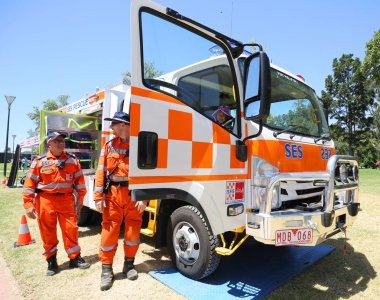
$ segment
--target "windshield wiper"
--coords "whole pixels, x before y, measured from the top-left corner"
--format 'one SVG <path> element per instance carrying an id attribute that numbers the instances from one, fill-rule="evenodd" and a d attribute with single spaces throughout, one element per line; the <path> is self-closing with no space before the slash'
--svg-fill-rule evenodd
<path id="1" fill-rule="evenodd" d="M 301 125 L 297 125 L 291 124 L 288 126 L 288 128 L 278 131 L 273 133 L 273 136 L 276 137 L 281 134 L 284 133 L 294 133 L 294 129 L 305 129 L 306 131 L 309 130 L 305 127 Z M 295 136 L 293 135 L 290 137 L 292 138 Z"/>
<path id="2" fill-rule="evenodd" d="M 315 144 L 316 143 L 321 140 L 322 140 L 323 145 L 324 143 L 331 140 L 331 138 L 328 134 L 324 134 L 322 135 L 320 136 L 322 137 L 316 138 L 314 140 Z"/>

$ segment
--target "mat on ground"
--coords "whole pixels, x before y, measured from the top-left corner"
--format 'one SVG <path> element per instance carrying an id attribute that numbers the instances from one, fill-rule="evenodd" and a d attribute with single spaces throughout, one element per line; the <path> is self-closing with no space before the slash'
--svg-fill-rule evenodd
<path id="1" fill-rule="evenodd" d="M 335 247 L 327 245 L 320 245 L 313 247 L 298 247 L 294 246 L 280 247 L 270 246 L 258 243 L 249 242 L 241 247 L 231 256 L 222 258 L 219 268 L 210 276 L 200 281 L 192 280 L 182 275 L 174 268 L 168 268 L 149 272 L 150 275 L 185 297 L 189 299 L 205 299 L 209 300 L 216 299 L 234 299 L 238 298 L 251 299 L 259 299 L 267 295 L 276 288 L 282 285 L 311 265 L 333 251 Z"/>

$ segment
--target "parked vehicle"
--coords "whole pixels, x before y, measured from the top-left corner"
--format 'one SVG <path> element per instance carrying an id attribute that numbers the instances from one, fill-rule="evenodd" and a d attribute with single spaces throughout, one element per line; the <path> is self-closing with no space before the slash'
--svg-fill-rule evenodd
<path id="1" fill-rule="evenodd" d="M 336 155 L 324 112 L 314 90 L 300 78 L 271 63 L 259 44 L 247 45 L 221 34 L 174 11 L 147 0 L 140 0 L 131 3 L 131 31 L 132 77 L 130 90 L 113 93 L 112 89 L 106 90 L 97 110 L 84 106 L 77 117 L 87 115 L 97 120 L 98 127 L 87 127 L 95 146 L 104 144 L 111 136 L 108 122 L 101 121 L 121 109 L 129 113 L 131 120 L 129 187 L 134 201 L 151 200 L 146 212 L 145 228 L 141 232 L 155 238 L 157 247 L 168 245 L 174 263 L 181 273 L 193 279 L 201 279 L 211 274 L 218 266 L 222 255 L 231 255 L 250 236 L 263 243 L 278 246 L 296 245 L 303 246 L 315 246 L 351 225 L 359 210 L 358 195 L 358 165 L 353 157 Z M 86 207 L 94 208 L 92 194 L 98 147 L 94 146 L 87 151 L 96 154 L 90 161 L 86 182 L 89 192 L 85 202 Z M 229 115 L 229 125 L 218 123 L 214 116 L 221 106 Z M 43 131 L 68 129 L 48 125 Z M 157 72 L 152 77 L 147 68 L 153 66 Z M 246 51 L 251 46 L 259 50 L 251 54 Z"/>

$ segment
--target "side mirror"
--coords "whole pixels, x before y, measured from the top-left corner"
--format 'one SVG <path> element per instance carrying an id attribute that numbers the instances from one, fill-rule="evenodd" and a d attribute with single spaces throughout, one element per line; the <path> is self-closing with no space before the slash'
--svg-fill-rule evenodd
<path id="1" fill-rule="evenodd" d="M 270 109 L 270 93 L 271 89 L 270 74 L 270 64 L 269 59 L 266 53 L 262 51 L 259 51 L 248 57 L 245 62 L 244 75 L 244 109 L 245 119 L 250 120 L 256 120 L 265 119 L 269 115 Z"/>

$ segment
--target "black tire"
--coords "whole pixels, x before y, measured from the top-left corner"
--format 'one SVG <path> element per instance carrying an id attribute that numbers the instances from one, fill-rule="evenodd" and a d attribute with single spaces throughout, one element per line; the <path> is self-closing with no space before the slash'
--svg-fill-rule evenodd
<path id="1" fill-rule="evenodd" d="M 215 252 L 215 248 L 219 246 L 219 240 L 217 236 L 211 235 L 209 227 L 206 221 L 199 210 L 193 206 L 184 206 L 175 210 L 169 219 L 167 234 L 167 242 L 173 263 L 182 274 L 187 277 L 195 280 L 199 280 L 208 276 L 216 270 L 220 262 L 221 257 Z"/>
<path id="2" fill-rule="evenodd" d="M 91 211 L 88 207 L 84 206 L 83 206 L 80 211 L 78 215 L 78 226 L 86 226 L 88 224 L 89 216 L 91 212 Z"/>

